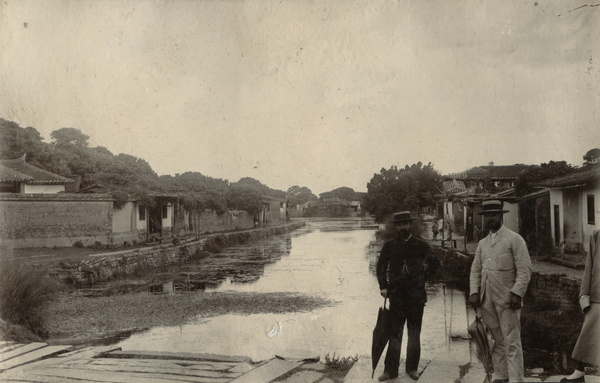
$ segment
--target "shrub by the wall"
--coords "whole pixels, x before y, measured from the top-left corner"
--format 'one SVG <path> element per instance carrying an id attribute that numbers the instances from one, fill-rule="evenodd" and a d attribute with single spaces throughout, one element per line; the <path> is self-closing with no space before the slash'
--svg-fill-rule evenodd
<path id="1" fill-rule="evenodd" d="M 28 265 L 20 264 L 14 260 L 0 259 L 0 319 L 11 324 L 23 327 L 42 338 L 47 336 L 43 321 L 44 317 L 43 310 L 55 297 L 59 290 L 58 282 L 48 277 L 46 269 L 36 269 Z"/>

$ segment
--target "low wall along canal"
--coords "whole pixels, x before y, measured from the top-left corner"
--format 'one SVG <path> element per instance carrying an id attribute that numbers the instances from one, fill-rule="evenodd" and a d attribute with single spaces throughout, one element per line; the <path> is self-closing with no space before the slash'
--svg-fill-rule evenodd
<path id="1" fill-rule="evenodd" d="M 58 268 L 52 271 L 52 276 L 72 284 L 80 286 L 103 282 L 137 273 L 141 270 L 155 268 L 184 263 L 196 257 L 203 251 L 215 251 L 236 244 L 242 244 L 276 235 L 284 234 L 304 226 L 305 222 L 293 222 L 285 225 L 210 235 L 202 238 L 177 245 L 168 244 L 122 252 L 90 256 L 90 259 L 75 263 L 64 263 Z"/>

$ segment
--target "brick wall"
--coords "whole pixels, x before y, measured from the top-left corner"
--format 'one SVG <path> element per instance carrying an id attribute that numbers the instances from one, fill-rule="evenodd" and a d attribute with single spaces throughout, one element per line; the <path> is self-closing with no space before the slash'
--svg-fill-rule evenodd
<path id="1" fill-rule="evenodd" d="M 552 306 L 561 311 L 579 311 L 580 307 L 578 301 L 579 292 L 581 280 L 556 274 L 549 275 L 545 275 L 534 272 L 531 279 L 526 297 L 526 302 L 530 299 Z"/>
<path id="2" fill-rule="evenodd" d="M 249 229 L 254 227 L 254 222 L 253 217 L 245 211 L 228 211 L 221 215 L 211 210 L 205 210 L 200 214 L 193 212 L 190 213 L 190 223 L 192 226 L 196 225 L 198 234 L 239 229 Z"/>
<path id="3" fill-rule="evenodd" d="M 63 193 L 54 195 L 15 194 L 4 193 L 0 195 L 0 246 L 5 247 L 21 248 L 26 247 L 35 247 L 72 246 L 74 242 L 80 241 L 85 245 L 91 245 L 98 241 L 108 244 L 112 230 L 112 201 L 107 195 L 84 195 Z"/>

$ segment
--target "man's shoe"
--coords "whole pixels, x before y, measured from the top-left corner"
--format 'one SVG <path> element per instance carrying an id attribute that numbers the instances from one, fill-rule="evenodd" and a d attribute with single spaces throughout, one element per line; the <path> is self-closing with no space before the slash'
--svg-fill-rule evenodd
<path id="1" fill-rule="evenodd" d="M 418 380 L 420 376 L 420 374 L 419 372 L 415 370 L 412 370 L 407 372 L 411 379 L 412 378 L 414 380 Z"/>
<path id="2" fill-rule="evenodd" d="M 387 381 L 391 379 L 391 377 L 389 373 L 385 372 L 380 376 L 379 376 L 378 380 L 381 381 Z"/>
<path id="3" fill-rule="evenodd" d="M 584 376 L 581 376 L 581 377 L 573 379 L 569 379 L 566 377 L 560 380 L 560 383 L 585 383 L 585 379 Z"/>
<path id="4" fill-rule="evenodd" d="M 509 379 L 495 379 L 491 382 L 494 383 L 508 383 L 509 381 Z"/>

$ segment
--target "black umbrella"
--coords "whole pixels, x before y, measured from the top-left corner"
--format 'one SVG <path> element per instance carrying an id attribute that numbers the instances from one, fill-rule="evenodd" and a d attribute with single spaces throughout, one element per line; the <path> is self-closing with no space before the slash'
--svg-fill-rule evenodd
<path id="1" fill-rule="evenodd" d="M 389 340 L 389 310 L 385 307 L 387 302 L 387 298 L 385 298 L 383 307 L 380 307 L 379 310 L 376 325 L 373 331 L 372 352 L 372 369 L 373 367 L 372 378 L 373 378 L 376 367 L 381 356 Z"/>
<path id="2" fill-rule="evenodd" d="M 468 332 L 474 341 L 477 347 L 477 357 L 483 365 L 486 372 L 488 382 L 492 382 L 493 365 L 492 358 L 492 352 L 491 341 L 488 336 L 489 330 L 478 313 L 476 313 L 476 318 L 468 328 Z"/>

